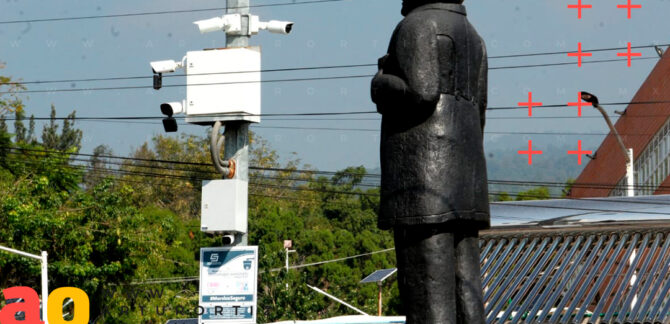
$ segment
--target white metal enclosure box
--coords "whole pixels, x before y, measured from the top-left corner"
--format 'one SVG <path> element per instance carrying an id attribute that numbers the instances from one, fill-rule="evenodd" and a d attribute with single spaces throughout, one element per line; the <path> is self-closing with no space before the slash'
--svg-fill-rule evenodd
<path id="1" fill-rule="evenodd" d="M 235 179 L 227 180 L 213 180 L 203 181 L 202 189 L 201 208 L 201 231 L 208 233 L 247 233 L 248 182 L 243 180 Z"/>
<path id="2" fill-rule="evenodd" d="M 251 122 L 260 122 L 261 104 L 261 52 L 260 47 L 246 47 L 244 48 L 227 48 L 188 52 L 186 59 L 186 81 L 187 85 L 186 114 L 186 122 L 204 124 L 219 120 L 221 121 L 244 120 Z"/>

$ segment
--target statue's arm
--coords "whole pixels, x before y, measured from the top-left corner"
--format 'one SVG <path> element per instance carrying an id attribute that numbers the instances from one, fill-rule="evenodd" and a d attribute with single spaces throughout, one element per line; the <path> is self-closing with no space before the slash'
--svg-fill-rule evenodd
<path id="1" fill-rule="evenodd" d="M 372 97 L 377 106 L 380 113 L 386 112 L 388 107 L 415 106 L 434 106 L 439 99 L 439 88 L 440 84 L 437 42 L 436 33 L 430 28 L 411 22 L 407 22 L 394 34 L 395 40 L 395 59 L 400 70 L 400 75 L 385 73 L 384 68 L 385 61 L 392 58 L 385 56 L 379 61 L 380 69 L 372 82 Z"/>
<path id="2" fill-rule="evenodd" d="M 379 113 L 384 113 L 386 107 L 390 105 L 402 103 L 406 102 L 406 98 L 410 96 L 408 87 L 405 81 L 399 77 L 391 74 L 385 74 L 383 69 L 381 66 L 378 72 L 373 79 L 371 87 L 371 94 L 373 102 L 377 104 L 377 109 Z M 389 56 L 388 55 L 380 59 L 380 66 L 382 61 Z"/>
<path id="3" fill-rule="evenodd" d="M 488 64 L 487 53 L 484 41 L 482 39 L 481 43 L 483 55 L 482 62 L 480 66 L 479 81 L 479 86 L 478 88 L 480 92 L 478 96 L 479 102 L 480 118 L 480 122 L 482 133 L 484 133 L 484 129 L 486 118 L 487 101 L 488 85 Z"/>

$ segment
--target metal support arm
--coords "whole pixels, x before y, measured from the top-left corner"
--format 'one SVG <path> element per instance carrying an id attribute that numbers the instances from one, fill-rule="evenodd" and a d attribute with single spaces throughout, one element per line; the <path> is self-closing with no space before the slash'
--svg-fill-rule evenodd
<path id="1" fill-rule="evenodd" d="M 595 104 L 594 107 L 595 108 L 602 114 L 607 124 L 611 131 L 615 136 L 622 151 L 626 159 L 626 162 L 630 163 L 631 161 L 628 152 L 619 134 L 616 129 L 613 125 L 609 117 L 603 107 L 598 104 Z"/>

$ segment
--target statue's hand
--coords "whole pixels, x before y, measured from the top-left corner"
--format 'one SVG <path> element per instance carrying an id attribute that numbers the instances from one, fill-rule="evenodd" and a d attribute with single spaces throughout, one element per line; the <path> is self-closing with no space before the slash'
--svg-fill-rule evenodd
<path id="1" fill-rule="evenodd" d="M 380 109 L 382 96 L 380 88 L 384 86 L 382 81 L 383 75 L 383 71 L 380 69 L 377 73 L 372 80 L 371 87 L 371 98 L 374 103 L 377 104 L 377 112 L 382 113 Z"/>
<path id="2" fill-rule="evenodd" d="M 389 107 L 401 105 L 409 100 L 413 97 L 408 88 L 406 82 L 402 79 L 396 76 L 388 74 L 385 74 L 381 71 L 379 71 L 372 80 L 371 91 L 372 99 L 377 105 L 377 111 L 382 114 L 387 113 Z"/>

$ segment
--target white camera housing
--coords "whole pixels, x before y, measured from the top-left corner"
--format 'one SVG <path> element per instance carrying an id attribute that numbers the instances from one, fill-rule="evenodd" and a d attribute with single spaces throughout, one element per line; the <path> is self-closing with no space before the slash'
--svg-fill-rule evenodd
<path id="1" fill-rule="evenodd" d="M 162 113 L 165 115 L 170 117 L 176 114 L 179 114 L 186 113 L 185 108 L 185 104 L 184 106 L 185 101 L 181 101 L 183 102 L 170 102 L 161 104 L 160 108 Z"/>
<path id="2" fill-rule="evenodd" d="M 150 63 L 151 66 L 154 73 L 171 73 L 177 71 L 175 70 L 182 67 L 182 62 L 177 62 L 173 60 L 164 60 L 162 61 L 155 61 Z"/>

